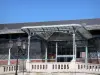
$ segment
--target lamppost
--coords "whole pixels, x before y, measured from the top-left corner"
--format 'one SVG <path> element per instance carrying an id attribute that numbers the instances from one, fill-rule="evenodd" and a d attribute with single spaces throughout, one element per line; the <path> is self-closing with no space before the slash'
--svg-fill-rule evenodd
<path id="1" fill-rule="evenodd" d="M 26 47 L 26 43 L 25 40 L 22 44 L 22 51 L 21 49 L 22 53 L 23 57 L 26 57 L 25 56 L 26 52 L 25 54 Z M 23 59 L 23 75 L 24 75 L 24 58 Z"/>
<path id="2" fill-rule="evenodd" d="M 17 51 L 17 55 L 16 66 L 16 70 L 15 75 L 18 75 L 18 71 L 17 73 L 18 69 L 18 65 L 19 53 L 22 52 L 20 53 L 24 56 L 25 55 L 26 43 L 27 42 L 23 42 L 23 44 L 20 38 L 18 38 L 17 43 L 17 47 L 18 47 Z M 24 61 L 23 63 L 23 75 L 24 73 Z"/>
<path id="3" fill-rule="evenodd" d="M 16 58 L 17 56 L 16 65 L 16 70 L 15 75 L 18 75 L 18 71 L 17 73 L 18 69 L 18 64 L 19 52 L 21 48 L 21 42 L 20 38 L 18 38 L 17 43 L 16 42 L 18 49 L 17 48 L 17 53 Z"/>
<path id="4" fill-rule="evenodd" d="M 9 53 L 8 60 L 8 65 L 10 65 L 11 55 L 11 49 L 13 46 L 13 41 L 10 40 L 8 45 L 9 49 Z"/>

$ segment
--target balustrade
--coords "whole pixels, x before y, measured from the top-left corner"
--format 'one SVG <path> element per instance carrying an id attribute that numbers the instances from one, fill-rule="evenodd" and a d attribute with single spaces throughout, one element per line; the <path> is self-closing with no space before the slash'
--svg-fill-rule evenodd
<path id="1" fill-rule="evenodd" d="M 5 66 L 0 66 L 0 74 L 4 74 L 15 73 L 16 67 L 15 65 L 3 65 Z M 18 67 L 18 72 L 19 70 L 19 65 Z"/>
<path id="2" fill-rule="evenodd" d="M 44 62 L 40 62 L 34 63 L 33 62 L 29 63 L 28 65 L 25 65 L 29 67 L 28 69 L 26 66 L 26 70 L 27 72 L 30 71 L 32 73 L 39 73 L 37 72 L 42 73 L 50 73 L 48 72 L 53 73 L 75 73 L 73 72 L 78 73 L 85 73 L 92 74 L 90 73 L 95 74 L 100 74 L 100 65 L 98 64 L 91 64 L 87 63 L 89 64 L 75 62 L 71 63 L 72 62 L 48 62 L 42 63 Z M 5 66 L 1 66 L 0 69 L 0 75 L 4 74 L 8 74 L 13 73 L 14 75 L 16 68 L 16 66 L 14 65 L 3 65 Z M 18 65 L 18 72 L 20 72 L 19 67 Z"/>
<path id="3" fill-rule="evenodd" d="M 58 62 L 49 63 L 51 62 L 47 63 L 30 63 L 30 71 L 33 72 L 75 72 L 88 73 L 100 73 L 100 65 L 98 64 L 88 64 L 82 63 L 78 62 L 80 63 L 74 62 L 76 63 L 72 64 L 69 62 L 60 62 L 62 63 Z M 74 66 L 74 67 L 73 68 L 73 66 Z"/>

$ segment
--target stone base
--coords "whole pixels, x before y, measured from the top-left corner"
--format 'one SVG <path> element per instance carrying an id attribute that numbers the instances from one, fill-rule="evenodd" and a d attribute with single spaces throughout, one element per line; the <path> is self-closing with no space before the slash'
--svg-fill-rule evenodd
<path id="1" fill-rule="evenodd" d="M 23 74 L 25 75 L 95 75 L 97 74 L 93 74 L 81 73 L 74 73 L 68 72 L 70 73 L 25 73 Z M 24 75 L 22 74 L 20 73 L 20 74 L 17 75 Z"/>

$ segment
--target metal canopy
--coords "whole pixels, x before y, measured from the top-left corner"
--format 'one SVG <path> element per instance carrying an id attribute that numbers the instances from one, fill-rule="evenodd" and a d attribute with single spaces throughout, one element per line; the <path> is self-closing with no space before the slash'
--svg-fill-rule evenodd
<path id="1" fill-rule="evenodd" d="M 85 29 L 86 28 L 79 24 L 65 24 L 63 25 L 48 25 L 34 26 L 26 26 L 21 28 L 21 29 L 30 35 L 31 34 L 35 34 L 35 33 L 39 35 L 41 37 L 47 40 L 54 32 L 61 32 L 69 34 L 72 34 L 73 32 L 77 33 L 81 35 L 85 38 L 87 39 L 92 38 L 92 35 Z"/>

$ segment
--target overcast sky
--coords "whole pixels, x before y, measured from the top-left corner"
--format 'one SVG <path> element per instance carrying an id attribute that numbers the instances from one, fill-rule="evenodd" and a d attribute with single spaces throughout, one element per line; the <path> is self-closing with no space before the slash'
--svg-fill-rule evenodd
<path id="1" fill-rule="evenodd" d="M 100 0 L 0 0 L 0 23 L 12 23 L 29 22 L 34 22 L 47 21 L 64 20 L 79 19 L 96 18 L 100 18 Z"/>

